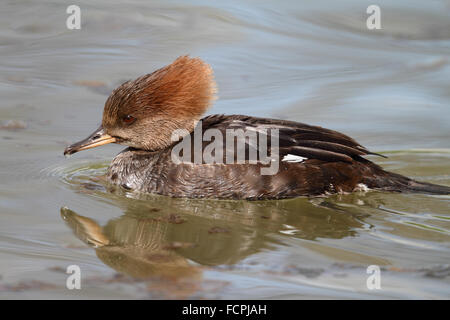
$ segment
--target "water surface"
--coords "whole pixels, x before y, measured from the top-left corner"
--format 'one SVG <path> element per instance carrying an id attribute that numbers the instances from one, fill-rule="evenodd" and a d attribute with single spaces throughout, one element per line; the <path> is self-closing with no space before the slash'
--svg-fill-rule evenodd
<path id="1" fill-rule="evenodd" d="M 99 125 L 105 99 L 116 85 L 168 64 L 180 55 L 200 56 L 214 68 L 220 97 L 209 113 L 245 114 L 295 120 L 346 132 L 371 150 L 389 155 L 389 159 L 369 158 L 389 170 L 421 180 L 450 186 L 450 2 L 377 1 L 382 11 L 382 30 L 369 31 L 366 27 L 366 8 L 372 2 L 286 1 L 275 4 L 267 1 L 179 2 L 178 1 L 129 1 L 119 4 L 103 1 L 77 1 L 82 11 L 82 30 L 66 29 L 66 5 L 58 1 L 3 1 L 0 5 L 0 231 L 0 298 L 196 298 L 272 298 L 448 298 L 450 267 L 450 196 L 369 192 L 320 198 L 257 202 L 174 199 L 134 193 L 108 186 L 102 178 L 110 161 L 123 147 L 110 145 L 63 158 L 63 147 L 88 135 Z M 82 290 L 66 290 L 66 267 L 75 264 L 82 269 Z M 381 267 L 381 290 L 367 290 L 368 265 Z"/>

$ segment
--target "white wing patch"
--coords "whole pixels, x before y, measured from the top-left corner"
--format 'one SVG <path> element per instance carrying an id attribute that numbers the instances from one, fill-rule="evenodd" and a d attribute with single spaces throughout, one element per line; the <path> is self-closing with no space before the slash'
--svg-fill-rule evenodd
<path id="1" fill-rule="evenodd" d="M 353 191 L 360 192 L 368 192 L 369 190 L 368 186 L 362 183 L 360 183 L 356 185 Z"/>
<path id="2" fill-rule="evenodd" d="M 288 154 L 283 157 L 282 161 L 297 163 L 300 163 L 308 159 L 308 158 L 303 157 L 296 155 Z"/>

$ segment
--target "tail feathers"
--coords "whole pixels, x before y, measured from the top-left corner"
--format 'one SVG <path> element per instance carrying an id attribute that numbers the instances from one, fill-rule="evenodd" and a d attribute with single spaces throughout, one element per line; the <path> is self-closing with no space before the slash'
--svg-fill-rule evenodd
<path id="1" fill-rule="evenodd" d="M 416 181 L 401 175 L 389 172 L 383 171 L 384 175 L 380 176 L 369 182 L 376 188 L 389 191 L 406 192 L 410 192 L 430 194 L 443 195 L 450 195 L 450 187 L 446 186 L 438 185 L 430 183 Z"/>
<path id="2" fill-rule="evenodd" d="M 450 187 L 446 186 L 439 185 L 411 180 L 408 186 L 408 191 L 432 194 L 443 195 L 450 195 Z"/>

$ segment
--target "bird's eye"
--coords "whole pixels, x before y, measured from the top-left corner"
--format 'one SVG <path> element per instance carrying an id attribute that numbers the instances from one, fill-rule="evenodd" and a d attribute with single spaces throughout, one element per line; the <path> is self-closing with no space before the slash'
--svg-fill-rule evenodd
<path id="1" fill-rule="evenodd" d="M 135 118 L 134 117 L 130 115 L 127 115 L 122 118 L 122 119 L 125 124 L 130 124 L 132 123 L 137 119 Z"/>

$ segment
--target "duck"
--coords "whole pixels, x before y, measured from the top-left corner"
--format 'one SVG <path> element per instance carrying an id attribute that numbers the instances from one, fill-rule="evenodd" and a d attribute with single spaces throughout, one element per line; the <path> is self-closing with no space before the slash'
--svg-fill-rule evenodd
<path id="1" fill-rule="evenodd" d="M 374 190 L 393 192 L 412 192 L 450 195 L 450 187 L 417 181 L 396 173 L 386 171 L 365 156 L 385 156 L 370 151 L 352 138 L 342 133 L 321 127 L 293 121 L 240 115 L 230 115 L 218 114 L 203 116 L 216 99 L 217 90 L 212 68 L 200 58 L 192 58 L 186 55 L 178 58 L 170 64 L 134 80 L 127 81 L 112 91 L 105 104 L 100 127 L 86 138 L 67 147 L 64 151 L 65 156 L 84 150 L 112 143 L 128 146 L 114 158 L 106 173 L 108 183 L 133 191 L 182 198 L 202 198 L 248 200 L 263 200 L 318 196 Z"/>

